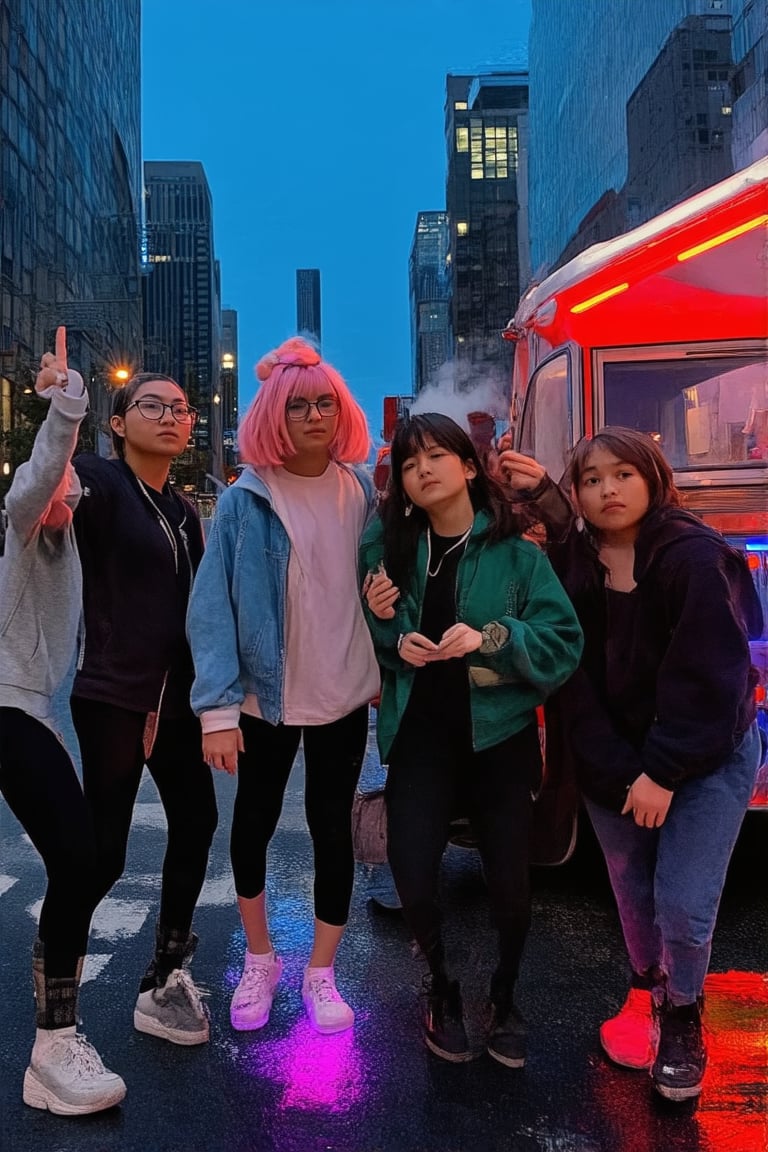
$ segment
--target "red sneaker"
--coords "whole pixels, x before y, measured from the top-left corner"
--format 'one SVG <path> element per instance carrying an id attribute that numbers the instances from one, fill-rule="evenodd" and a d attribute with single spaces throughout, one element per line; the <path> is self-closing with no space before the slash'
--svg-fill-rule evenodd
<path id="1" fill-rule="evenodd" d="M 635 1069 L 648 1069 L 653 1065 L 658 1043 L 658 1026 L 653 1016 L 651 992 L 647 990 L 631 988 L 623 1007 L 617 1015 L 605 1021 L 600 1028 L 600 1041 L 605 1052 L 615 1064 Z"/>

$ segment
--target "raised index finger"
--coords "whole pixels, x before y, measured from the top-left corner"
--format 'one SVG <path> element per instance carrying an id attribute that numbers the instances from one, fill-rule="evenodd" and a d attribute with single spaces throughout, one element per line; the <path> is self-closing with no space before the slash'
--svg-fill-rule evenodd
<path id="1" fill-rule="evenodd" d="M 55 352 L 56 360 L 60 369 L 66 371 L 67 365 L 66 326 L 61 326 L 57 327 L 55 338 Z"/>

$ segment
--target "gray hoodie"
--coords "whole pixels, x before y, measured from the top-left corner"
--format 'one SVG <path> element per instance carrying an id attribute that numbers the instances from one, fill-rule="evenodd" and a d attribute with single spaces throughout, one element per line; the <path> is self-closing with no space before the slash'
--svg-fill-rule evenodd
<path id="1" fill-rule="evenodd" d="M 79 374 L 70 371 L 67 389 L 48 389 L 51 399 L 49 411 L 37 435 L 30 459 L 18 467 L 6 499 L 7 523 L 4 554 L 0 559 L 0 706 L 18 708 L 53 728 L 51 699 L 68 672 L 75 651 L 78 623 L 80 618 L 82 580 L 74 530 L 44 528 L 41 522 L 75 449 L 79 426 L 88 409 L 88 397 Z M 66 502 L 73 510 L 80 498 L 79 482 L 74 471 Z"/>

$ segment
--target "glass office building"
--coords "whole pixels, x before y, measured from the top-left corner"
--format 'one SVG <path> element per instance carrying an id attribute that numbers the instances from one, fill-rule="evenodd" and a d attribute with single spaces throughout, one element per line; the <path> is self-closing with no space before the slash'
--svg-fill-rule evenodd
<path id="1" fill-rule="evenodd" d="M 533 0 L 529 47 L 531 82 L 529 184 L 532 231 L 532 265 L 537 278 L 592 243 L 619 234 L 732 172 L 731 150 L 733 49 L 732 0 L 590 0 L 577 4 Z"/>
<path id="2" fill-rule="evenodd" d="M 413 395 L 416 395 L 425 388 L 437 384 L 441 368 L 452 357 L 448 265 L 449 227 L 448 214 L 444 211 L 425 211 L 418 213 L 409 262 L 409 283 Z"/>
<path id="3" fill-rule="evenodd" d="M 199 415 L 194 434 L 195 448 L 202 454 L 194 483 L 202 489 L 207 471 L 221 477 L 223 464 L 223 432 L 219 385 L 220 359 L 220 270 L 214 254 L 213 213 L 211 193 L 202 163 L 195 161 L 147 161 L 144 166 L 147 258 L 150 270 L 144 281 L 144 368 L 169 375 L 184 387 Z"/>
<path id="4" fill-rule="evenodd" d="M 141 362 L 140 256 L 141 167 L 140 156 L 140 0 L 103 0 L 98 4 L 72 3 L 67 0 L 2 0 L 0 14 L 0 432 L 13 427 L 16 390 L 25 373 L 49 346 L 57 323 L 67 324 L 70 361 L 90 381 L 92 411 L 104 421 L 108 402 L 107 387 L 116 366 Z"/>

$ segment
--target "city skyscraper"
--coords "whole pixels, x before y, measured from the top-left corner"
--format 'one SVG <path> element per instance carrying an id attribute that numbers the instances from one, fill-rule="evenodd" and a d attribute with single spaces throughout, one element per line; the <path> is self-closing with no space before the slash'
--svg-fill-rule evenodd
<path id="1" fill-rule="evenodd" d="M 297 333 L 310 338 L 319 351 L 321 347 L 321 292 L 320 269 L 296 269 L 296 291 Z"/>
<path id="2" fill-rule="evenodd" d="M 409 272 L 412 372 L 412 386 L 414 395 L 437 382 L 440 368 L 452 358 L 449 279 L 448 273 L 449 225 L 448 214 L 444 211 L 426 211 L 418 213 L 409 262 Z"/>
<path id="3" fill-rule="evenodd" d="M 105 430 L 109 403 L 108 388 L 116 367 L 141 363 L 140 227 L 141 209 L 140 80 L 140 0 L 104 0 L 98 5 L 73 5 L 64 0 L 4 0 L 0 7 L 0 293 L 0 433 L 10 434 L 0 452 L 3 474 L 8 477 L 15 464 L 13 444 L 17 400 L 59 323 L 67 325 L 70 364 L 82 372 L 91 392 L 90 434 L 96 447 L 105 447 L 109 438 L 97 436 L 97 427 Z M 62 48 L 62 29 L 66 29 L 66 49 Z"/>
<path id="4" fill-rule="evenodd" d="M 190 484 L 202 490 L 207 472 L 220 478 L 223 471 L 223 430 L 219 389 L 220 355 L 220 269 L 214 253 L 212 197 L 202 164 L 196 161 L 149 161 L 144 164 L 147 257 L 150 270 L 144 281 L 144 369 L 170 375 L 185 388 L 192 404 L 200 411 L 193 438 L 198 459 L 180 460 L 181 467 L 191 466 Z"/>
<path id="5" fill-rule="evenodd" d="M 533 0 L 528 61 L 532 78 L 530 120 L 530 190 L 533 244 L 532 263 L 537 279 L 593 243 L 622 233 L 732 173 L 735 159 L 740 166 L 755 159 L 768 148 L 768 96 L 758 68 L 766 58 L 766 0 L 643 0 L 641 21 L 634 0 L 613 0 L 609 6 L 593 0 L 561 9 L 542 0 Z"/>
<path id="6" fill-rule="evenodd" d="M 734 70 L 731 82 L 733 102 L 732 154 L 734 170 L 738 170 L 768 155 L 768 68 L 768 0 L 732 0 Z"/>
<path id="7" fill-rule="evenodd" d="M 519 175 L 521 139 L 527 128 L 528 76 L 525 71 L 491 71 L 477 75 L 448 75 L 445 120 L 447 156 L 446 206 L 449 224 L 448 264 L 455 387 L 463 391 L 485 381 L 501 395 L 508 390 L 512 355 L 509 345 L 499 335 L 515 310 L 521 291 L 520 273 L 521 253 L 527 251 L 528 239 L 522 232 L 528 219 L 520 210 L 526 196 Z"/>

